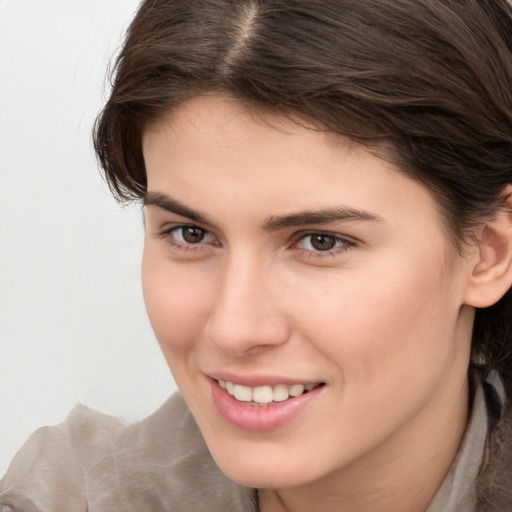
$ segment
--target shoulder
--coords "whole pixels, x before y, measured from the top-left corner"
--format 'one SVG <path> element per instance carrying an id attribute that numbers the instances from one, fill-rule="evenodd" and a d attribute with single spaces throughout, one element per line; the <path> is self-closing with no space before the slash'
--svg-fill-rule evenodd
<path id="1" fill-rule="evenodd" d="M 499 413 L 495 426 L 492 425 L 492 413 L 490 416 L 492 433 L 489 440 L 489 447 L 485 463 L 477 482 L 477 512 L 500 512 L 512 509 L 512 404 L 509 400 Z"/>
<path id="2" fill-rule="evenodd" d="M 224 476 L 216 466 L 188 409 L 180 395 L 176 393 L 152 415 L 141 422 L 126 426 L 116 419 L 82 406 L 76 407 L 63 424 L 40 429 L 33 434 L 14 459 L 8 472 L 0 484 L 0 506 L 9 506 L 18 512 L 86 512 L 89 508 L 101 512 L 150 510 L 154 512 L 169 512 L 183 510 L 207 511 L 218 510 L 250 510 L 251 491 L 239 487 Z"/>
<path id="3" fill-rule="evenodd" d="M 99 458 L 107 439 L 116 434 L 122 427 L 119 421 L 80 405 L 73 410 L 64 423 L 51 427 L 40 428 L 32 435 L 15 457 L 6 475 L 0 484 L 0 504 L 4 506 L 8 505 L 20 511 L 51 510 L 86 510 L 86 498 L 83 474 L 82 452 L 88 453 L 88 460 Z M 60 489 L 60 493 L 54 493 L 50 489 Z"/>

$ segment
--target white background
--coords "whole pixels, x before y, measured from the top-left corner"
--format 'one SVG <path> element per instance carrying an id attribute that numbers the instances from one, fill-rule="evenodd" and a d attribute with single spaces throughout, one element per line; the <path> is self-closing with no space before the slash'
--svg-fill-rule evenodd
<path id="1" fill-rule="evenodd" d="M 146 318 L 140 284 L 140 261 L 143 231 L 140 206 L 121 207 L 114 202 L 100 176 L 92 152 L 90 135 L 92 124 L 106 94 L 106 69 L 137 6 L 138 0 L 0 0 L 0 476 L 4 473 L 13 455 L 30 433 L 41 425 L 59 423 L 78 401 L 131 422 L 152 412 L 175 388 Z"/>

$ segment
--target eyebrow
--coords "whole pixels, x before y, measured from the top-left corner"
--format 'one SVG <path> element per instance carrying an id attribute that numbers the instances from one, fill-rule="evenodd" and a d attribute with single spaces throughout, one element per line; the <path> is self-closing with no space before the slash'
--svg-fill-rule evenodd
<path id="1" fill-rule="evenodd" d="M 371 212 L 342 207 L 335 207 L 323 209 L 307 211 L 269 217 L 263 224 L 263 230 L 268 231 L 276 231 L 287 227 L 311 225 L 312 224 L 326 224 L 337 221 L 362 221 L 383 222 L 382 217 Z M 143 202 L 145 206 L 155 206 L 164 210 L 187 218 L 196 222 L 207 224 L 213 224 L 208 215 L 204 213 L 190 208 L 176 200 L 166 195 L 155 192 L 148 192 L 144 198 Z"/>
<path id="2" fill-rule="evenodd" d="M 334 207 L 325 209 L 310 211 L 300 212 L 287 215 L 277 216 L 270 217 L 264 224 L 264 230 L 269 231 L 273 231 L 292 226 L 301 226 L 313 224 L 325 224 L 337 221 L 363 221 L 384 222 L 381 216 L 365 211 L 342 207 Z"/>
<path id="3" fill-rule="evenodd" d="M 178 201 L 164 194 L 153 192 L 148 192 L 145 196 L 143 202 L 144 206 L 155 206 L 169 212 L 188 218 L 193 221 L 207 224 L 210 223 L 209 216 L 204 213 L 194 210 L 184 205 Z"/>

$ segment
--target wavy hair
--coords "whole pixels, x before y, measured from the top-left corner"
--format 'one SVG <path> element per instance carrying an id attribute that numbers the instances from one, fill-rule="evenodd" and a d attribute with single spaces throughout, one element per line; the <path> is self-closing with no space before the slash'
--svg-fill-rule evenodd
<path id="1" fill-rule="evenodd" d="M 457 248 L 476 224 L 496 214 L 503 200 L 503 188 L 512 181 L 512 6 L 505 0 L 146 0 L 141 3 L 113 69 L 111 94 L 95 125 L 94 142 L 98 158 L 112 192 L 121 200 L 144 198 L 147 185 L 141 138 L 147 126 L 192 96 L 216 91 L 264 109 L 314 121 L 323 129 L 344 135 L 375 150 L 385 148 L 384 154 L 401 172 L 425 185 L 433 194 Z M 496 305 L 476 312 L 472 348 L 479 356 L 485 370 L 498 369 L 504 377 L 508 390 L 512 392 L 512 298 L 510 290 Z"/>

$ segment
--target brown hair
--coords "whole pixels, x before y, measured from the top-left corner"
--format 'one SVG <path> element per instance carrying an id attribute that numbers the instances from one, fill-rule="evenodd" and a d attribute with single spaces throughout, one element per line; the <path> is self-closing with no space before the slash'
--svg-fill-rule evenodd
<path id="1" fill-rule="evenodd" d="M 269 109 L 314 120 L 326 129 L 373 147 L 387 146 L 387 156 L 406 174 L 431 189 L 457 247 L 474 224 L 495 214 L 501 203 L 503 188 L 512 181 L 512 6 L 504 0 L 144 0 L 131 26 L 115 67 L 111 96 L 97 121 L 94 138 L 97 155 L 113 193 L 122 200 L 145 197 L 146 179 L 141 140 L 145 127 L 192 96 L 214 91 Z M 495 306 L 477 311 L 473 339 L 474 351 L 485 356 L 485 370 L 499 369 L 512 390 L 512 300 L 510 290 Z"/>

